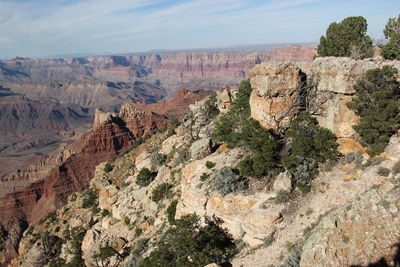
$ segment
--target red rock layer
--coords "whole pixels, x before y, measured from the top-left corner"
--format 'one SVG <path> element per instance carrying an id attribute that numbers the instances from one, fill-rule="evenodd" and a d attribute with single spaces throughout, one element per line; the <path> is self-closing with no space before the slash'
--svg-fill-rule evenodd
<path id="1" fill-rule="evenodd" d="M 166 115 L 173 118 L 181 118 L 190 111 L 189 105 L 194 103 L 198 101 L 211 94 L 212 94 L 212 91 L 201 90 L 191 91 L 187 90 L 183 88 L 179 88 L 174 97 L 167 101 L 160 101 L 156 103 L 152 104 L 134 103 L 133 104 L 141 109 L 153 112 L 162 115 Z"/>

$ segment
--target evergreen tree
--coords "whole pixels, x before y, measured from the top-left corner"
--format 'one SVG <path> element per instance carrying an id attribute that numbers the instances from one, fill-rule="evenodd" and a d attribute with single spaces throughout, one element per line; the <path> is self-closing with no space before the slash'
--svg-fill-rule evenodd
<path id="1" fill-rule="evenodd" d="M 395 18 L 389 18 L 384 30 L 384 34 L 386 39 L 389 39 L 389 42 L 385 45 L 381 46 L 381 52 L 382 56 L 386 59 L 395 59 L 400 60 L 400 14 L 397 19 Z"/>

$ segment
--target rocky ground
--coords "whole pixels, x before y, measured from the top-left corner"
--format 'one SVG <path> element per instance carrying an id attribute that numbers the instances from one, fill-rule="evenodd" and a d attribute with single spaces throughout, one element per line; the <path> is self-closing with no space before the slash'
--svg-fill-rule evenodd
<path id="1" fill-rule="evenodd" d="M 207 113 L 208 98 L 190 106 L 191 111 L 176 129 L 153 135 L 142 144 L 134 147 L 110 163 L 103 162 L 96 167 L 95 175 L 88 190 L 70 196 L 66 205 L 26 231 L 19 247 L 19 257 L 12 263 L 24 266 L 41 266 L 52 259 L 52 264 L 83 260 L 87 266 L 133 266 L 139 257 L 149 255 L 160 236 L 169 226 L 167 208 L 177 200 L 175 219 L 187 214 L 196 213 L 202 217 L 215 216 L 224 220 L 223 226 L 233 235 L 240 252 L 232 261 L 233 266 L 291 266 L 300 260 L 300 266 L 365 266 L 372 263 L 386 263 L 395 267 L 397 246 L 400 236 L 399 220 L 400 196 L 399 186 L 400 182 L 400 133 L 392 137 L 390 143 L 383 154 L 370 158 L 352 136 L 340 135 L 338 139 L 343 156 L 335 163 L 329 162 L 322 167 L 310 187 L 294 187 L 289 174 L 284 172 L 264 183 L 249 177 L 250 188 L 223 195 L 215 188 L 214 180 L 227 167 L 237 167 L 238 162 L 251 152 L 243 148 L 230 149 L 224 144 L 217 144 L 212 137 L 215 120 Z M 270 94 L 268 88 L 289 88 L 310 77 L 317 78 L 320 68 L 307 72 L 304 78 L 300 67 L 282 64 L 274 67 L 271 73 L 262 74 L 256 69 L 252 71 L 258 82 L 253 81 L 253 95 L 264 90 L 268 93 L 256 95 L 268 105 L 283 95 Z M 335 76 L 346 76 L 358 64 L 364 66 L 362 61 L 319 59 L 310 64 L 334 64 L 337 75 L 321 78 L 320 91 L 329 93 L 355 82 L 359 76 L 355 75 L 345 83 Z M 338 129 L 348 129 L 347 124 L 340 126 L 339 113 L 344 109 L 324 108 L 322 114 L 334 114 L 325 117 L 325 125 L 335 132 L 345 132 Z M 218 108 L 224 112 L 228 108 L 234 93 L 226 91 L 217 95 Z M 136 184 L 143 168 L 149 169 L 155 179 L 147 185 Z M 324 102 L 328 108 L 341 97 L 340 93 L 334 93 Z M 155 198 L 155 191 L 164 186 L 168 188 L 160 198 Z M 250 101 L 253 117 L 259 106 Z M 277 109 L 268 114 L 279 115 L 285 109 Z M 286 76 L 284 71 L 289 66 L 293 70 Z M 292 193 L 282 198 L 282 190 Z M 269 116 L 260 116 L 267 124 Z M 61 253 L 48 249 L 49 244 Z M 105 255 L 105 249 L 114 252 Z M 373 67 L 382 63 L 372 64 L 364 61 Z M 267 68 L 268 63 L 258 68 Z"/>

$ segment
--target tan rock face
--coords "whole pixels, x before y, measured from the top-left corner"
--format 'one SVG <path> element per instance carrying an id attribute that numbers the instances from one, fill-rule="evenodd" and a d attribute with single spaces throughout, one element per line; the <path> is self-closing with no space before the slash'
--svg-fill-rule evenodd
<path id="1" fill-rule="evenodd" d="M 400 198 L 399 189 L 388 193 L 372 190 L 363 194 L 357 199 L 347 205 L 332 212 L 322 220 L 303 248 L 300 267 L 317 266 L 365 266 L 379 261 L 383 258 L 392 266 L 393 257 L 396 253 L 396 245 L 400 237 L 399 196 Z"/>
<path id="2" fill-rule="evenodd" d="M 276 63 L 274 64 L 269 64 L 267 68 L 264 64 L 257 65 L 250 71 L 251 81 L 251 85 L 253 89 L 250 99 L 251 111 L 251 116 L 262 124 L 265 128 L 275 128 L 287 125 L 297 112 L 298 108 L 293 106 L 299 97 L 300 88 L 304 84 L 305 76 L 298 67 L 288 63 Z M 287 116 L 284 114 L 290 114 Z"/>
<path id="3" fill-rule="evenodd" d="M 317 58 L 313 62 L 293 63 L 288 63 L 266 62 L 255 66 L 250 72 L 251 83 L 253 90 L 250 100 L 251 110 L 252 117 L 261 123 L 264 127 L 277 129 L 277 127 L 286 125 L 295 115 L 296 109 L 283 119 L 281 125 L 277 125 L 276 118 L 287 113 L 288 109 L 294 102 L 299 93 L 303 73 L 308 88 L 314 88 L 317 96 L 316 101 L 311 102 L 311 107 L 320 125 L 329 129 L 338 137 L 350 137 L 355 133 L 352 127 L 359 120 L 353 111 L 348 108 L 346 104 L 350 101 L 355 92 L 353 86 L 365 73 L 368 69 L 379 68 L 385 65 L 391 65 L 400 70 L 400 61 L 383 61 L 378 59 L 358 60 L 353 60 L 349 58 L 343 58 L 327 57 L 325 58 Z"/>

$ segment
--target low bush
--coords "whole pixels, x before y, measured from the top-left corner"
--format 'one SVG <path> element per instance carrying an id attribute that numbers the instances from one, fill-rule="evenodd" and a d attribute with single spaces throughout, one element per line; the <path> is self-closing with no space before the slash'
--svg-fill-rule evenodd
<path id="1" fill-rule="evenodd" d="M 157 202 L 158 202 L 164 198 L 170 191 L 173 186 L 171 184 L 167 183 L 163 183 L 158 185 L 152 190 L 152 195 L 151 197 L 152 201 Z"/>
<path id="2" fill-rule="evenodd" d="M 383 167 L 379 167 L 377 171 L 377 173 L 378 175 L 386 177 L 389 176 L 390 172 L 390 169 Z"/>
<path id="3" fill-rule="evenodd" d="M 275 203 L 278 204 L 285 203 L 289 201 L 290 199 L 290 193 L 288 191 L 284 190 L 279 190 L 277 193 L 276 197 L 275 198 Z"/>
<path id="4" fill-rule="evenodd" d="M 113 169 L 112 165 L 108 162 L 105 164 L 104 171 L 106 173 L 108 173 L 112 171 Z"/>
<path id="5" fill-rule="evenodd" d="M 396 175 L 400 173 L 400 161 L 399 161 L 393 166 L 392 171 L 392 172 L 395 176 Z"/>
<path id="6" fill-rule="evenodd" d="M 97 192 L 94 190 L 90 188 L 85 190 L 82 193 L 83 200 L 82 203 L 82 208 L 91 208 L 95 206 L 97 206 L 98 202 L 97 196 Z"/>
<path id="7" fill-rule="evenodd" d="M 198 216 L 191 214 L 183 217 L 176 221 L 176 225 L 167 230 L 156 245 L 157 248 L 151 253 L 149 257 L 145 258 L 141 265 L 143 267 L 163 266 L 167 267 L 171 266 L 204 266 L 211 263 L 221 264 L 231 259 L 236 253 L 236 247 L 231 236 L 225 230 L 220 227 L 221 221 L 214 219 L 206 219 L 205 226 L 200 225 Z"/>
<path id="8" fill-rule="evenodd" d="M 147 186 L 154 180 L 157 175 L 157 172 L 152 172 L 147 168 L 142 168 L 139 172 L 139 173 L 136 180 L 136 184 L 137 184 L 143 187 Z"/>
<path id="9" fill-rule="evenodd" d="M 168 207 L 166 211 L 167 215 L 167 219 L 170 225 L 174 225 L 176 222 L 175 218 L 176 210 L 176 209 L 178 202 L 177 200 L 173 200 Z"/>
<path id="10" fill-rule="evenodd" d="M 152 165 L 160 166 L 164 164 L 166 160 L 166 155 L 165 155 L 161 153 L 154 153 L 151 157 L 151 161 Z"/>
<path id="11" fill-rule="evenodd" d="M 223 196 L 227 195 L 227 194 L 241 190 L 244 190 L 248 188 L 248 181 L 240 175 L 236 169 L 232 169 L 232 168 L 227 167 L 220 170 L 216 173 L 214 177 L 213 184 L 214 188 Z"/>
<path id="12" fill-rule="evenodd" d="M 209 169 L 211 169 L 216 166 L 216 163 L 209 161 L 208 160 L 205 164 L 205 166 Z"/>

